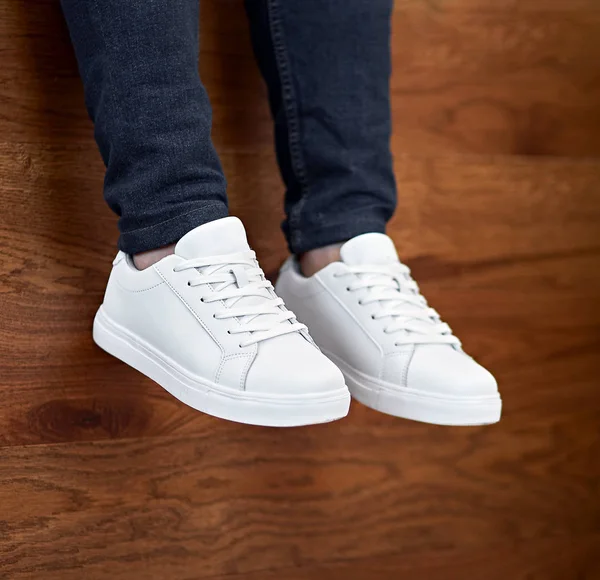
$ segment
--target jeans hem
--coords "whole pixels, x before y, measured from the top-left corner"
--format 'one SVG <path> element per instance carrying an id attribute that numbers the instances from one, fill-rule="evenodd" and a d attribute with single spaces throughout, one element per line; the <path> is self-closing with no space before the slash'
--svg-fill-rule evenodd
<path id="1" fill-rule="evenodd" d="M 118 243 L 119 249 L 131 255 L 159 248 L 176 242 L 191 230 L 199 226 L 228 216 L 228 208 L 223 202 L 216 202 L 203 203 L 198 208 L 153 225 L 126 232 L 121 232 Z"/>
<path id="2" fill-rule="evenodd" d="M 348 222 L 333 224 L 328 224 L 326 227 L 311 231 L 292 231 L 288 243 L 291 254 L 298 255 L 319 248 L 330 245 L 345 242 L 354 237 L 367 233 L 386 233 L 386 219 L 367 218 L 369 219 L 359 220 L 354 219 Z"/>

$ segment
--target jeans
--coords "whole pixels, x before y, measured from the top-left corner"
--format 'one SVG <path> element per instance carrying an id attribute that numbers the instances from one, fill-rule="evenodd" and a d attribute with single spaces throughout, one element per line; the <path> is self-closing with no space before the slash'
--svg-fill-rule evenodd
<path id="1" fill-rule="evenodd" d="M 285 218 L 283 229 L 291 251 L 296 254 L 346 240 L 365 232 L 383 232 L 396 206 L 396 189 L 389 143 L 391 129 L 389 91 L 390 63 L 390 23 L 393 0 L 246 0 L 255 57 L 266 82 L 275 129 L 276 155 L 285 186 Z M 109 207 L 119 216 L 119 248 L 131 255 L 173 243 L 193 228 L 228 215 L 226 181 L 211 138 L 211 106 L 198 72 L 199 34 L 199 0 L 61 0 L 85 89 L 86 105 L 95 128 L 95 137 L 106 167 L 104 194 Z"/>

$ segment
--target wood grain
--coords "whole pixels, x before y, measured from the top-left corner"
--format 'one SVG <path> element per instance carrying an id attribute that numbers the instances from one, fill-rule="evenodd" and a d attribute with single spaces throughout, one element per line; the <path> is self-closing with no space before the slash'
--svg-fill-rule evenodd
<path id="1" fill-rule="evenodd" d="M 441 0 L 400 2 L 393 17 L 394 43 L 393 108 L 399 151 L 413 154 L 466 153 L 587 156 L 600 154 L 600 83 L 596 64 L 600 59 L 600 48 L 597 38 L 600 27 L 600 6 L 581 1 L 578 11 L 569 0 L 556 0 L 548 7 L 540 1 L 494 3 L 489 0 L 450 2 Z M 19 142 L 89 142 L 92 128 L 84 110 L 81 85 L 58 1 L 39 0 L 35 12 L 18 3 L 0 3 L 0 57 L 5 66 L 0 69 L 0 132 Z M 202 3 L 202 36 L 201 73 L 214 105 L 214 137 L 219 150 L 270 150 L 272 140 L 264 90 L 253 59 L 241 0 L 207 0 Z"/>
<path id="2" fill-rule="evenodd" d="M 396 124 L 403 136 L 401 150 L 421 153 L 442 152 L 449 153 L 464 152 L 496 154 L 585 156 L 599 154 L 597 137 L 600 127 L 600 87 L 598 69 L 592 64 L 600 59 L 600 46 L 596 40 L 600 27 L 600 11 L 569 14 L 545 12 L 524 14 L 466 11 L 447 13 L 437 10 L 407 10 L 396 14 L 394 32 L 398 40 L 394 42 L 393 109 Z"/>
<path id="3" fill-rule="evenodd" d="M 516 580 L 563 580 L 567 578 L 579 578 L 592 579 L 600 576 L 599 564 L 596 555 L 600 545 L 598 537 L 578 538 L 566 543 L 564 539 L 534 540 L 525 545 L 497 546 L 475 550 L 457 547 L 439 548 L 425 559 L 420 552 L 393 556 L 359 559 L 353 561 L 328 565 L 316 565 L 242 575 L 245 580 L 275 580 L 283 577 L 287 580 L 310 580 L 316 578 L 323 580 L 346 580 L 350 578 L 358 580 L 395 580 L 399 578 L 437 580 L 463 580 L 467 572 L 471 577 L 493 580 L 504 580 L 508 578 Z M 210 580 L 226 580 L 232 576 L 219 576 Z"/>
<path id="4" fill-rule="evenodd" d="M 504 399 L 504 420 L 489 428 L 449 429 L 401 421 L 354 404 L 346 421 L 304 429 L 277 430 L 248 427 L 210 418 L 181 405 L 156 385 L 94 347 L 90 334 L 92 316 L 101 300 L 116 241 L 116 219 L 102 201 L 102 167 L 85 111 L 76 64 L 57 0 L 39 0 L 35 6 L 0 0 L 0 525 L 0 578 L 10 580 L 149 579 L 208 580 L 600 580 L 600 362 L 600 82 L 600 6 L 596 0 L 395 0 L 392 95 L 395 160 L 400 199 L 390 232 L 425 293 L 461 337 L 468 351 L 497 375 Z M 214 135 L 229 181 L 232 212 L 242 218 L 265 269 L 272 277 L 287 253 L 278 225 L 282 217 L 281 185 L 272 151 L 272 132 L 263 86 L 251 54 L 241 0 L 202 0 L 201 72 L 214 105 Z"/>
<path id="5" fill-rule="evenodd" d="M 432 157 L 396 155 L 396 174 L 399 192 L 399 206 L 392 226 L 405 258 L 426 254 L 470 260 L 568 252 L 587 251 L 600 247 L 597 226 L 600 216 L 596 193 L 600 188 L 600 164 L 594 159 L 584 160 L 488 156 Z M 116 236 L 116 220 L 105 206 L 101 196 L 103 170 L 94 144 L 65 146 L 4 143 L 0 142 L 0 171 L 3 180 L 0 194 L 4 209 L 0 217 L 0 227 L 5 227 L 12 244 L 19 244 L 15 224 L 20 225 L 25 240 L 32 235 L 53 239 L 55 244 L 64 244 L 63 253 L 73 246 L 79 251 L 92 250 L 87 268 L 108 268 L 109 264 L 97 265 L 92 258 L 99 251 L 106 261 L 113 256 Z M 246 220 L 252 242 L 262 256 L 265 270 L 273 272 L 285 257 L 285 247 L 278 228 L 282 216 L 282 187 L 272 155 L 232 150 L 221 155 L 229 183 L 232 212 Z M 445 220 L 435 219 L 440 215 L 447 216 Z M 259 214 L 264 220 L 255 220 Z"/>
<path id="6" fill-rule="evenodd" d="M 471 351 L 498 372 L 510 369 L 517 361 L 534 366 L 555 352 L 568 351 L 550 378 L 547 390 L 561 389 L 573 367 L 593 371 L 589 363 L 575 358 L 593 352 L 600 336 L 598 248 L 597 228 L 600 208 L 593 193 L 600 188 L 600 163 L 470 158 L 444 160 L 401 157 L 396 162 L 401 201 L 391 232 L 430 299 L 466 341 Z M 99 192 L 102 171 L 92 146 L 66 149 L 22 147 L 0 147 L 0 173 L 6 177 L 0 201 L 9 211 L 0 217 L 0 237 L 3 249 L 0 259 L 2 375 L 6 388 L 0 391 L 0 439 L 5 445 L 193 432 L 207 419 L 178 404 L 154 385 L 95 348 L 90 337 L 91 320 L 102 295 L 114 251 L 115 219 L 105 207 Z M 223 159 L 232 187 L 232 210 L 247 222 L 250 238 L 266 269 L 274 274 L 287 252 L 278 227 L 281 212 L 278 181 L 271 157 L 225 155 Z M 528 388 L 532 375 L 505 381 L 518 392 Z M 258 207 L 270 226 L 254 225 Z M 569 345 L 576 341 L 584 351 L 569 353 Z M 531 294 L 543 289 L 533 304 Z M 79 174 L 77 170 L 82 165 L 89 169 Z M 555 198 L 548 203 L 548 190 Z"/>
<path id="7" fill-rule="evenodd" d="M 384 417 L 371 429 L 362 429 L 351 420 L 311 429 L 279 430 L 238 426 L 235 430 L 179 437 L 2 449 L 0 499 L 4 509 L 2 558 L 10 578 L 21 578 L 43 569 L 49 578 L 76 578 L 85 563 L 86 576 L 99 577 L 110 568 L 111 578 L 129 578 L 135 573 L 152 578 L 181 577 L 184 571 L 198 570 L 199 577 L 223 574 L 242 576 L 260 571 L 406 554 L 425 556 L 429 551 L 492 550 L 495 546 L 542 541 L 587 541 L 598 529 L 600 507 L 594 503 L 600 472 L 596 459 L 600 450 L 594 409 L 582 407 L 576 414 L 533 417 L 518 429 L 497 428 L 452 430 L 408 424 Z"/>

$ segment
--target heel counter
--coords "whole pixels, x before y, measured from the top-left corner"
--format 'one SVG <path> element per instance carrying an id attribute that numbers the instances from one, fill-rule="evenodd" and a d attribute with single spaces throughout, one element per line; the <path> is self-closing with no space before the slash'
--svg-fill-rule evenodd
<path id="1" fill-rule="evenodd" d="M 278 273 L 277 278 L 274 285 L 276 294 L 285 300 L 285 288 L 286 284 L 285 281 L 288 276 L 289 271 L 292 267 L 292 263 L 293 257 L 288 257 L 279 269 Z"/>
<path id="2" fill-rule="evenodd" d="M 112 311 L 116 306 L 118 289 L 118 285 L 115 279 L 118 274 L 119 267 L 122 267 L 123 263 L 127 256 L 124 252 L 119 251 L 112 263 L 112 267 L 108 278 L 106 288 L 104 294 L 102 305 L 105 310 Z"/>

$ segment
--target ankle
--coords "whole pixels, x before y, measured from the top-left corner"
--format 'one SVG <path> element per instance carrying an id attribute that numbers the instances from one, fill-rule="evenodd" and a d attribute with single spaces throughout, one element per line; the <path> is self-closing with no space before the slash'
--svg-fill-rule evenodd
<path id="1" fill-rule="evenodd" d="M 133 262 L 138 270 L 143 270 L 153 265 L 165 257 L 174 253 L 175 244 L 171 244 L 171 245 L 139 253 L 133 256 Z"/>
<path id="2" fill-rule="evenodd" d="M 315 274 L 328 265 L 341 259 L 340 253 L 340 249 L 343 244 L 339 243 L 312 250 L 299 255 L 298 260 L 301 272 L 304 276 L 309 277 Z"/>

